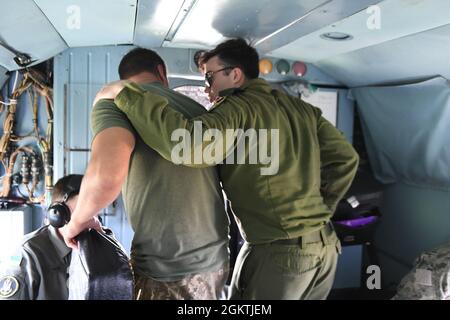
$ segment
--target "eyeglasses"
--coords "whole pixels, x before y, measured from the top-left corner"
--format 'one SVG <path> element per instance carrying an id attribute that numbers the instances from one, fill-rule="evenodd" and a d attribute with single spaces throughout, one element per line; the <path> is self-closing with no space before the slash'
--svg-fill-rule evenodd
<path id="1" fill-rule="evenodd" d="M 214 71 L 209 71 L 205 73 L 205 83 L 207 87 L 211 87 L 213 83 L 214 79 L 214 74 L 218 72 L 230 69 L 233 69 L 237 67 L 235 66 L 230 66 Z"/>

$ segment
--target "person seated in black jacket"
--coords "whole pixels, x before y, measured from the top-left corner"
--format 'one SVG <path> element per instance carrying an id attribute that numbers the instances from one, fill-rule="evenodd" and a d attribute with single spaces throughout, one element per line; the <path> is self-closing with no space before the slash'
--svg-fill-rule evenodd
<path id="1" fill-rule="evenodd" d="M 71 259 L 71 249 L 65 245 L 59 230 L 70 220 L 70 215 L 76 205 L 83 175 L 71 174 L 58 180 L 54 187 L 52 195 L 52 202 L 48 211 L 48 218 L 50 223 L 24 236 L 22 244 L 17 253 L 17 259 L 0 267 L 0 300 L 68 300 L 69 293 L 67 285 L 68 269 Z M 90 227 L 98 229 L 101 227 L 98 220 L 94 219 Z"/>

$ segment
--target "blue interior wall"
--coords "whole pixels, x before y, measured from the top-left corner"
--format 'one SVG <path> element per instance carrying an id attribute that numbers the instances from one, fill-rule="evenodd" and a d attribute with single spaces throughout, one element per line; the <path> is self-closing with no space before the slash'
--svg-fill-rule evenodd
<path id="1" fill-rule="evenodd" d="M 54 175 L 56 179 L 68 174 L 75 173 L 84 174 L 90 155 L 90 146 L 92 138 L 92 133 L 90 129 L 90 113 L 93 100 L 96 94 L 103 84 L 119 79 L 117 67 L 124 54 L 130 50 L 131 46 L 111 46 L 107 47 L 89 47 L 69 49 L 54 57 L 54 103 L 55 107 L 54 118 L 55 127 L 54 134 Z M 112 229 L 118 239 L 129 252 L 133 233 L 128 221 L 120 195 L 116 201 L 101 212 L 104 224 Z"/>
<path id="2" fill-rule="evenodd" d="M 346 246 L 342 248 L 342 253 L 338 262 L 336 274 L 333 288 L 344 288 L 359 287 L 361 280 L 361 269 L 363 250 L 362 245 L 354 245 L 352 246 Z M 344 89 L 338 89 L 338 102 L 337 127 L 345 136 L 350 142 L 353 142 L 353 135 L 354 115 L 355 105 L 354 100 L 350 99 L 348 94 L 348 90 Z"/>
<path id="3" fill-rule="evenodd" d="M 410 186 L 402 183 L 386 186 L 381 212 L 383 216 L 375 236 L 375 244 L 377 248 L 384 285 L 388 287 L 396 286 L 403 276 L 412 269 L 414 260 L 421 252 L 435 247 L 444 243 L 450 244 L 450 196 L 448 192 Z"/>

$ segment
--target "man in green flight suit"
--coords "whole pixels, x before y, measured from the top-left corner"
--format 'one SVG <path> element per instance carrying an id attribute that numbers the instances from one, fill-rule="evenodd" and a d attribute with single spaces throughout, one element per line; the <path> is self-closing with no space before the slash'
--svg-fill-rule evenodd
<path id="1" fill-rule="evenodd" d="M 168 100 L 145 90 L 135 83 L 123 82 L 111 84 L 98 93 L 97 99 L 105 98 L 114 99 L 115 104 L 125 113 L 144 142 L 166 159 L 176 163 L 194 167 L 218 165 L 223 186 L 232 203 L 234 212 L 239 221 L 240 230 L 246 242 L 240 252 L 234 269 L 231 290 L 231 299 L 325 299 L 331 289 L 335 273 L 340 243 L 329 221 L 338 202 L 350 186 L 358 167 L 358 156 L 351 145 L 337 129 L 321 116 L 321 111 L 297 98 L 292 97 L 271 88 L 265 80 L 258 78 L 258 66 L 259 58 L 257 52 L 242 39 L 233 39 L 220 44 L 202 57 L 210 99 L 217 101 L 211 111 L 198 117 L 188 119 L 172 108 Z M 65 241 L 71 241 L 70 235 Z"/>

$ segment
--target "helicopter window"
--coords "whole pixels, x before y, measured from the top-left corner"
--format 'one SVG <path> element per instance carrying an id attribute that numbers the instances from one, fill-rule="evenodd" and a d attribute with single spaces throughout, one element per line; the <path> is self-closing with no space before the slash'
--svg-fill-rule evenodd
<path id="1" fill-rule="evenodd" d="M 174 90 L 191 98 L 202 105 L 203 106 L 208 110 L 210 109 L 212 105 L 209 101 L 208 96 L 205 92 L 205 88 L 204 86 L 194 85 L 183 85 L 185 86 L 181 86 L 174 88 Z"/>

